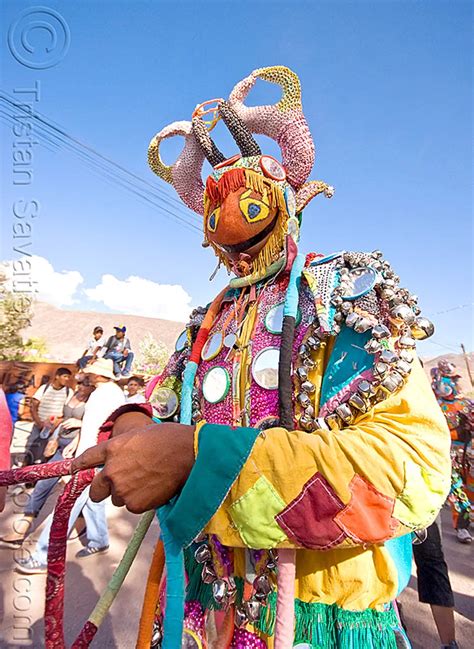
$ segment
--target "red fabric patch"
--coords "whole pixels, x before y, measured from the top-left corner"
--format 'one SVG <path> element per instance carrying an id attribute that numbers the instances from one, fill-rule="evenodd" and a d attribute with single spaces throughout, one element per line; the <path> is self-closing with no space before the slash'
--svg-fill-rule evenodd
<path id="1" fill-rule="evenodd" d="M 335 520 L 340 527 L 347 535 L 358 543 L 368 543 L 372 544 L 381 542 L 393 537 L 394 533 L 398 526 L 398 521 L 392 517 L 395 501 L 379 492 L 373 485 L 360 476 L 356 474 L 350 483 L 351 499 L 347 506 L 341 512 L 336 515 Z"/>
<path id="2" fill-rule="evenodd" d="M 333 520 L 337 513 L 344 509 L 344 505 L 325 478 L 318 472 L 305 484 L 302 491 L 281 513 L 276 516 L 276 520 L 288 536 L 288 537 L 304 547 L 314 549 L 327 549 L 339 543 L 344 539 L 345 535 Z"/>

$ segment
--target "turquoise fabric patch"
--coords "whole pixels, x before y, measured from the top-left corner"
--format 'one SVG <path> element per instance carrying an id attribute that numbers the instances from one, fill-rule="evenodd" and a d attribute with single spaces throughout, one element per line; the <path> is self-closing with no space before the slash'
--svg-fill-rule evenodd
<path id="1" fill-rule="evenodd" d="M 409 582 L 411 576 L 412 556 L 412 536 L 411 533 L 395 538 L 389 540 L 384 543 L 385 548 L 387 549 L 397 569 L 398 585 L 397 596 L 405 589 Z"/>
<path id="2" fill-rule="evenodd" d="M 301 254 L 298 254 L 295 259 L 291 270 L 289 283 L 286 294 L 284 306 L 284 316 L 293 316 L 296 320 L 299 298 L 299 289 L 301 281 L 301 274 L 304 267 L 305 260 L 305 256 Z"/>
<path id="3" fill-rule="evenodd" d="M 363 371 L 372 369 L 374 361 L 374 356 L 365 351 L 364 346 L 371 337 L 371 330 L 364 333 L 358 333 L 348 327 L 344 326 L 337 338 L 323 378 L 321 393 L 321 406 L 334 396 L 353 380 L 359 376 Z"/>
<path id="4" fill-rule="evenodd" d="M 197 459 L 179 496 L 170 506 L 166 521 L 168 528 L 174 539 L 182 548 L 188 546 L 207 524 L 220 506 L 239 474 L 252 449 L 260 431 L 252 428 L 233 428 L 226 426 L 206 423 L 200 430 L 199 434 Z"/>

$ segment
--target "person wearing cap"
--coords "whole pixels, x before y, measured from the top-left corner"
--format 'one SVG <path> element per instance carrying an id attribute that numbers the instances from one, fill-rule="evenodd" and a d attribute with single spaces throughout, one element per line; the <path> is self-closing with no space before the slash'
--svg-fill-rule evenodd
<path id="1" fill-rule="evenodd" d="M 113 363 L 111 359 L 99 358 L 93 363 L 85 367 L 84 372 L 90 375 L 90 383 L 95 386 L 95 390 L 89 398 L 86 404 L 80 433 L 77 437 L 76 455 L 80 454 L 97 443 L 99 428 L 115 410 L 125 404 L 125 397 L 123 392 L 114 380 Z M 108 551 L 109 541 L 104 501 L 96 504 L 89 499 L 89 486 L 82 493 L 77 500 L 71 512 L 69 523 L 69 533 L 81 511 L 86 522 L 87 540 L 87 545 L 75 555 L 79 558 L 83 558 Z M 47 555 L 50 531 L 52 523 L 52 515 L 49 515 L 44 528 L 37 542 L 35 551 L 26 559 L 17 561 L 17 571 L 26 574 L 36 574 L 45 573 L 47 569 Z"/>
<path id="2" fill-rule="evenodd" d="M 126 330 L 126 325 L 114 326 L 115 331 L 115 335 L 111 336 L 107 341 L 103 349 L 103 358 L 113 360 L 115 379 L 131 377 L 131 370 L 134 357 L 134 353 L 132 352 L 129 338 L 125 336 Z"/>
<path id="3" fill-rule="evenodd" d="M 87 365 L 103 355 L 103 348 L 106 343 L 103 328 L 100 326 L 96 326 L 93 330 L 92 338 L 88 340 L 87 347 L 77 362 L 78 369 L 84 369 Z"/>

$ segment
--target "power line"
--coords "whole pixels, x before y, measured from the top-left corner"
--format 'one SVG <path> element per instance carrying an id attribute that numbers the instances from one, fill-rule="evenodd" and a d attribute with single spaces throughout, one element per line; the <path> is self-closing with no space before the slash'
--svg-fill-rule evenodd
<path id="1" fill-rule="evenodd" d="M 49 150 L 64 150 L 75 155 L 87 165 L 89 169 L 103 177 L 108 181 L 116 184 L 137 196 L 140 200 L 159 208 L 163 212 L 181 225 L 195 232 L 201 232 L 201 228 L 192 222 L 189 217 L 194 218 L 176 198 L 170 196 L 158 185 L 153 184 L 127 169 L 66 132 L 64 128 L 56 124 L 51 120 L 38 112 L 30 113 L 6 93 L 0 91 L 0 99 L 7 111 L 0 111 L 0 116 L 9 123 L 14 123 L 18 116 L 18 111 L 22 112 L 25 117 L 34 122 L 35 129 L 34 133 Z"/>

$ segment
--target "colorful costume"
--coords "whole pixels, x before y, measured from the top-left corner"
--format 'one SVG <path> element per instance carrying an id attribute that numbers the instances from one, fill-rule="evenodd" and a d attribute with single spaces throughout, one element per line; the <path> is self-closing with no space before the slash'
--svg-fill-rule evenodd
<path id="1" fill-rule="evenodd" d="M 460 385 L 460 376 L 456 371 L 456 367 L 448 361 L 440 360 L 437 367 L 431 369 L 432 388 L 448 423 L 452 440 L 451 452 L 452 464 L 451 488 L 449 496 L 453 518 L 454 528 L 468 527 L 472 516 L 474 497 L 474 462 L 472 456 L 472 438 L 474 402 L 462 395 Z"/>
<path id="2" fill-rule="evenodd" d="M 415 340 L 430 336 L 434 326 L 420 314 L 416 298 L 398 284 L 400 280 L 379 251 L 368 253 L 301 254 L 297 251 L 303 208 L 320 192 L 330 197 L 334 190 L 322 181 L 307 181 L 314 162 L 314 145 L 302 111 L 299 78 L 284 66 L 258 69 L 236 86 L 228 99 L 207 110 L 209 102 L 197 108 L 192 121 L 175 122 L 161 131 L 150 143 L 149 160 L 153 171 L 176 188 L 184 203 L 204 217 L 204 245 L 212 247 L 220 261 L 235 276 L 208 307 L 195 309 L 164 372 L 147 386 L 157 419 L 195 423 L 195 463 L 181 493 L 158 511 L 162 540 L 157 545 L 149 573 L 137 644 L 138 649 L 161 646 L 167 649 L 296 647 L 373 649 L 409 646 L 391 603 L 408 582 L 411 566 L 411 532 L 431 524 L 450 490 L 449 430 L 414 352 Z M 46 613 L 47 649 L 63 649 L 62 600 L 68 511 L 77 495 L 92 479 L 92 469 L 75 474 L 57 505 L 49 550 Z M 114 596 L 151 519 L 147 512 L 109 586 L 72 647 L 88 647 Z M 275 106 L 247 107 L 243 101 L 258 78 L 279 84 L 284 94 Z M 227 160 L 210 138 L 210 130 L 222 118 L 241 151 Z M 164 165 L 158 152 L 161 140 L 176 135 L 184 136 L 184 149 L 173 166 Z M 264 134 L 277 141 L 283 162 L 262 154 L 252 134 Z M 0 485 L 27 480 L 23 470 L 0 473 Z M 70 464 L 48 465 L 48 476 L 70 472 Z M 214 169 L 204 185 L 200 174 L 206 157 Z M 149 406 L 124 406 L 149 413 Z M 111 432 L 112 422 L 102 430 L 101 439 Z M 210 123 L 202 118 L 211 111 Z"/>
<path id="3" fill-rule="evenodd" d="M 449 492 L 449 431 L 414 352 L 415 340 L 430 336 L 434 326 L 419 314 L 416 297 L 398 285 L 400 280 L 379 251 L 370 253 L 300 254 L 297 249 L 303 209 L 319 192 L 331 197 L 333 189 L 321 181 L 306 181 L 314 162 L 314 145 L 302 111 L 299 77 L 281 66 L 259 69 L 236 85 L 227 101 L 218 100 L 211 123 L 202 120 L 207 104 L 197 108 L 192 121 L 177 122 L 163 129 L 150 143 L 149 162 L 155 173 L 174 186 L 185 203 L 204 217 L 205 244 L 213 248 L 220 262 L 236 276 L 208 307 L 195 310 L 164 373 L 149 386 L 149 395 L 160 418 L 180 417 L 182 423 L 197 423 L 195 441 L 196 463 L 179 497 L 159 512 L 169 563 L 163 647 L 180 646 L 182 606 L 185 610 L 183 646 L 250 647 L 395 647 L 396 637 L 405 642 L 391 603 L 408 582 L 411 564 L 411 532 L 431 524 Z M 275 106 L 246 107 L 243 101 L 258 78 L 279 84 L 284 93 Z M 226 125 L 242 152 L 228 159 L 219 152 L 208 131 L 220 118 Z M 185 137 L 184 149 L 174 165 L 166 166 L 158 155 L 161 140 L 178 134 Z M 251 133 L 271 136 L 281 148 L 282 163 L 262 153 Z M 153 646 L 160 645 L 163 625 L 162 606 L 158 603 Z M 200 174 L 205 157 L 214 167 L 204 187 Z M 187 582 L 185 596 L 181 554 L 183 547 Z"/>

